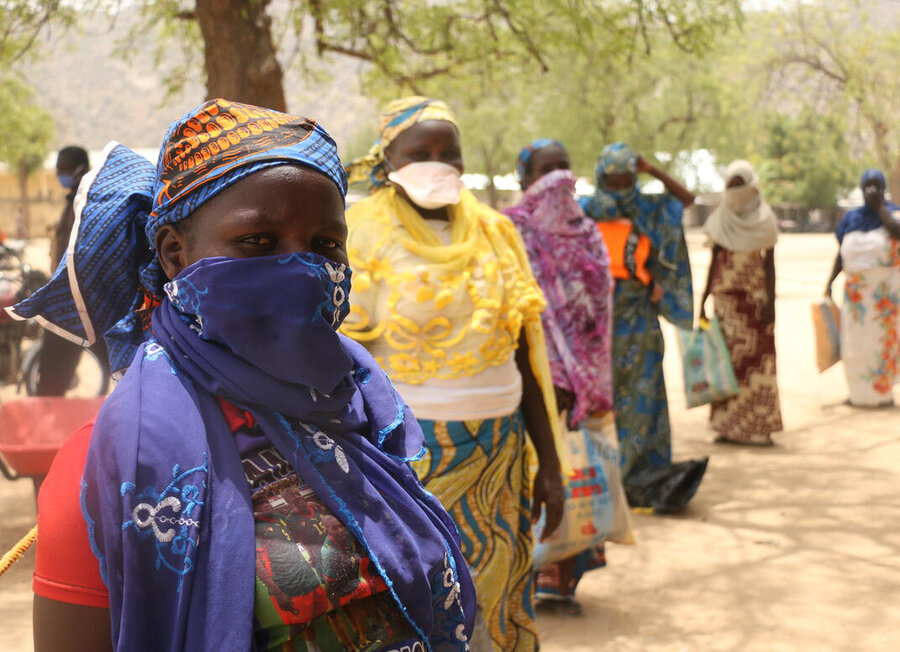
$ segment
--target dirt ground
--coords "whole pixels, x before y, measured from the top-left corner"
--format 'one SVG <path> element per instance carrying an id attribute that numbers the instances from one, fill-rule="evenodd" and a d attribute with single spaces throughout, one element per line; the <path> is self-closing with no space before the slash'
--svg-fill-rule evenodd
<path id="1" fill-rule="evenodd" d="M 705 408 L 685 409 L 678 356 L 671 329 L 667 330 L 669 350 L 665 363 L 670 397 L 676 459 L 711 456 L 706 479 L 688 511 L 679 517 L 635 516 L 637 546 L 608 546 L 608 568 L 587 575 L 578 591 L 585 610 L 581 617 L 540 615 L 538 620 L 544 651 L 688 652 L 891 651 L 900 649 L 900 528 L 900 409 L 862 410 L 845 407 L 846 389 L 840 365 L 819 376 L 815 370 L 809 305 L 820 295 L 837 247 L 830 235 L 783 235 L 777 250 L 778 288 L 777 346 L 782 406 L 786 429 L 773 449 L 754 449 L 713 445 Z M 0 581 L 0 651 L 30 651 L 30 579 L 32 552 Z M 0 550 L 6 550 L 34 522 L 34 503 L 30 483 L 0 480 Z M 704 282 L 708 255 L 696 233 L 689 236 L 697 288 Z"/>

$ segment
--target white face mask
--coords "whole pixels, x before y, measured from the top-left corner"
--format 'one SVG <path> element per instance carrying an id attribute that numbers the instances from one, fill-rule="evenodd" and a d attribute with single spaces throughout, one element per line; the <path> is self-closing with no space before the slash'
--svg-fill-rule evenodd
<path id="1" fill-rule="evenodd" d="M 410 200 L 421 208 L 428 209 L 435 209 L 458 203 L 463 185 L 459 170 L 445 163 L 428 161 L 411 163 L 389 173 L 388 178 L 391 182 L 403 188 Z"/>
<path id="2" fill-rule="evenodd" d="M 725 197 L 726 206 L 739 216 L 744 216 L 759 207 L 759 191 L 755 186 L 748 185 L 726 188 Z"/>

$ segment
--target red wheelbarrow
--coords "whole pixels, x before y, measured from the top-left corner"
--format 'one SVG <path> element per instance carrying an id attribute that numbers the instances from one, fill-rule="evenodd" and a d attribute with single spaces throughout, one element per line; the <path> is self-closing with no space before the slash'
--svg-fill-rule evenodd
<path id="1" fill-rule="evenodd" d="M 62 444 L 76 429 L 94 419 L 100 410 L 104 397 L 88 398 L 30 397 L 3 403 L 0 407 L 0 473 L 10 480 L 26 477 L 33 478 L 36 492 L 47 473 L 55 456 Z"/>

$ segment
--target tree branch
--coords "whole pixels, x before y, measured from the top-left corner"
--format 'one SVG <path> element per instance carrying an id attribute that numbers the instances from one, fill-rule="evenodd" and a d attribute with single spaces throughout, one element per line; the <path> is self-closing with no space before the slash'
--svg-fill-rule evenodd
<path id="1" fill-rule="evenodd" d="M 45 5 L 42 11 L 29 19 L 37 18 L 37 22 L 30 24 L 21 24 L 20 29 L 28 32 L 25 42 L 18 46 L 18 51 L 11 55 L 8 59 L 8 65 L 14 64 L 20 60 L 31 49 L 40 33 L 49 23 L 59 9 L 59 0 L 53 0 Z M 5 50 L 9 41 L 16 37 L 14 35 L 16 29 L 14 21 L 10 20 L 9 27 L 4 35 L 2 42 L 0 42 L 0 51 Z"/>
<path id="2" fill-rule="evenodd" d="M 668 11 L 663 6 L 658 6 L 658 10 L 669 33 L 675 45 L 684 52 L 693 53 L 694 49 L 684 43 L 684 39 L 693 32 L 695 26 L 691 26 L 682 31 L 677 30 L 674 22 L 669 15 Z"/>
<path id="3" fill-rule="evenodd" d="M 538 64 L 543 72 L 549 71 L 549 67 L 539 49 L 526 32 L 516 25 L 508 9 L 503 5 L 502 0 L 494 0 L 493 5 L 501 16 L 508 27 L 513 34 L 525 47 Z"/>
<path id="4" fill-rule="evenodd" d="M 838 72 L 829 69 L 825 63 L 818 58 L 812 55 L 805 55 L 796 54 L 786 56 L 782 58 L 782 64 L 786 66 L 794 64 L 802 65 L 823 75 L 837 82 L 843 86 L 846 86 L 849 80 L 846 76 Z"/>
<path id="5" fill-rule="evenodd" d="M 383 15 L 388 25 L 389 33 L 393 35 L 409 48 L 412 52 L 426 56 L 431 56 L 448 52 L 452 50 L 452 45 L 448 42 L 442 46 L 435 48 L 420 48 L 415 41 L 410 38 L 402 29 L 398 23 L 395 16 L 392 0 L 384 0 L 383 5 Z M 448 29 L 445 33 L 450 33 Z"/>
<path id="6" fill-rule="evenodd" d="M 323 39 L 317 40 L 318 54 L 320 55 L 327 51 L 332 53 L 341 54 L 350 57 L 369 62 L 375 62 L 375 57 L 370 53 L 365 51 L 344 46 Z"/>

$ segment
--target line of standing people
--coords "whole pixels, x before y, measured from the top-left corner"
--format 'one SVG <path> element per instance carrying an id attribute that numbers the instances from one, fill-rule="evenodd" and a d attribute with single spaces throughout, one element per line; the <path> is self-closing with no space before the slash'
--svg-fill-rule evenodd
<path id="1" fill-rule="evenodd" d="M 347 180 L 331 137 L 312 120 L 221 100 L 207 102 L 171 125 L 156 167 L 113 142 L 79 194 L 67 260 L 48 285 L 14 310 L 22 317 L 41 316 L 82 344 L 106 338 L 113 369 L 128 371 L 96 421 L 65 443 L 41 493 L 35 588 L 35 650 L 273 650 L 374 652 L 470 649 L 531 652 L 539 646 L 534 620 L 533 524 L 544 510 L 548 537 L 560 523 L 565 504 L 563 432 L 614 410 L 624 477 L 672 465 L 660 316 L 687 329 L 693 325 L 693 294 L 681 214 L 694 198 L 684 187 L 622 144 L 608 145 L 598 159 L 595 194 L 576 203 L 566 151 L 556 140 L 536 141 L 522 151 L 517 166 L 525 193 L 508 218 L 480 203 L 460 182 L 464 166 L 457 121 L 443 102 L 415 96 L 389 103 L 381 117 L 379 138 L 367 156 L 349 165 L 350 180 L 368 180 L 375 192 L 343 214 Z M 736 163 L 729 171 L 726 200 L 706 227 L 714 248 L 706 295 L 713 294 L 743 391 L 712 409 L 713 426 L 725 441 L 767 444 L 781 426 L 774 372 L 774 217 L 761 197 L 752 167 Z M 539 589 L 571 599 L 584 572 L 603 564 L 603 549 L 590 549 L 538 572 Z M 641 193 L 637 173 L 655 175 L 668 191 L 659 197 Z M 846 219 L 846 233 L 870 233 L 871 214 Z M 889 207 L 874 201 L 870 208 L 883 224 Z"/>
<path id="2" fill-rule="evenodd" d="M 662 363 L 664 350 L 660 316 L 683 330 L 694 327 L 693 283 L 681 218 L 695 198 L 685 187 L 620 142 L 604 148 L 597 161 L 595 194 L 574 201 L 575 182 L 563 144 L 548 138 L 535 141 L 521 151 L 516 168 L 524 192 L 520 203 L 505 212 L 522 237 L 461 187 L 462 155 L 456 122 L 443 102 L 414 96 L 390 104 L 383 115 L 380 136 L 369 156 L 351 165 L 352 179 L 368 179 L 377 190 L 350 210 L 348 248 L 352 265 L 365 276 L 345 331 L 365 344 L 385 367 L 418 416 L 426 434 L 427 455 L 416 467 L 425 485 L 438 496 L 456 520 L 478 592 L 481 619 L 494 650 L 531 650 L 537 642 L 532 619 L 529 511 L 534 520 L 543 502 L 548 511 L 547 535 L 559 521 L 559 433 L 614 410 L 624 479 L 672 466 L 671 432 Z M 783 428 L 776 369 L 775 326 L 775 245 L 779 234 L 775 214 L 760 192 L 758 175 L 748 161 L 735 161 L 726 169 L 724 199 L 703 226 L 712 255 L 698 314 L 706 322 L 706 301 L 711 295 L 738 384 L 738 394 L 711 404 L 710 422 L 719 442 L 768 446 Z M 884 273 L 859 274 L 860 263 L 850 263 L 847 292 L 872 288 L 874 307 L 868 314 L 851 295 L 845 314 L 875 333 L 854 338 L 878 342 L 866 366 L 868 389 L 888 395 L 898 372 L 897 315 L 900 297 L 887 291 Z M 850 235 L 834 268 L 856 251 L 897 274 L 899 224 L 889 216 L 895 208 L 884 201 L 884 177 L 869 172 L 863 180 L 867 206 L 844 217 L 837 237 Z M 537 595 L 563 599 L 573 606 L 576 587 L 586 571 L 606 565 L 601 546 L 537 570 Z M 537 449 L 539 464 L 533 492 L 529 489 L 526 434 Z M 637 177 L 641 172 L 659 179 L 666 190 L 661 196 L 642 193 Z M 849 378 L 862 375 L 851 352 L 844 361 Z M 524 429 L 505 426 L 522 410 Z"/>
<path id="3" fill-rule="evenodd" d="M 385 369 L 418 418 L 426 436 L 426 457 L 414 464 L 424 484 L 453 514 L 477 589 L 480 612 L 475 642 L 493 650 L 535 650 L 531 527 L 543 504 L 547 511 L 546 537 L 560 521 L 563 496 L 559 458 L 562 431 L 615 409 L 624 474 L 671 465 L 671 436 L 662 366 L 663 344 L 659 315 L 689 329 L 693 322 L 693 295 L 682 222 L 683 207 L 694 201 L 691 192 L 620 143 L 605 148 L 597 165 L 597 193 L 579 205 L 574 198 L 574 180 L 563 145 L 551 140 L 534 141 L 519 157 L 518 170 L 525 191 L 521 203 L 507 212 L 512 221 L 477 201 L 462 185 L 463 159 L 457 122 L 443 101 L 412 96 L 389 104 L 381 117 L 379 137 L 369 154 L 349 165 L 350 181 L 369 181 L 374 193 L 348 210 L 348 253 L 355 272 L 354 301 L 342 331 L 365 345 Z M 537 578 L 543 592 L 571 599 L 582 574 L 605 563 L 601 547 L 543 569 Z M 669 193 L 657 198 L 639 192 L 637 173 L 651 173 L 664 183 Z M 537 474 L 531 487 L 529 455 L 533 446 L 537 453 Z"/>

